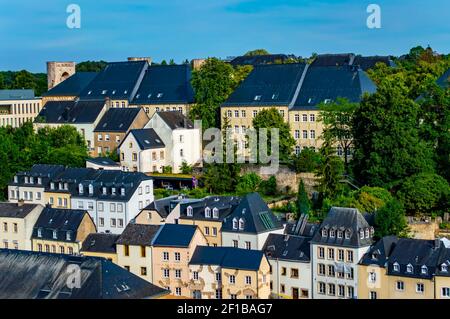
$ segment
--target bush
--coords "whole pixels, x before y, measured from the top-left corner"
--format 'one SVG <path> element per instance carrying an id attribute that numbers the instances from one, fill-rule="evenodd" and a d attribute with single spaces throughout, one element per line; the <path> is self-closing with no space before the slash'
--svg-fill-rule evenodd
<path id="1" fill-rule="evenodd" d="M 299 155 L 294 155 L 292 163 L 292 168 L 298 173 L 315 172 L 319 166 L 321 162 L 321 154 L 309 148 L 304 148 Z"/>
<path id="2" fill-rule="evenodd" d="M 236 193 L 240 195 L 244 195 L 248 193 L 256 192 L 258 189 L 261 182 L 261 178 L 255 173 L 244 174 L 240 179 L 236 187 Z"/>
<path id="3" fill-rule="evenodd" d="M 260 184 L 259 190 L 265 195 L 271 196 L 277 194 L 277 185 L 276 178 L 273 176 L 272 176 L 266 181 L 262 181 Z"/>

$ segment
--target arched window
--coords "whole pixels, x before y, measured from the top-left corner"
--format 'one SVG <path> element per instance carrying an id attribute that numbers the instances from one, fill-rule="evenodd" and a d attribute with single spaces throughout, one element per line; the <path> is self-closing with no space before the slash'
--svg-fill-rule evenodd
<path id="1" fill-rule="evenodd" d="M 89 186 L 89 194 L 92 195 L 94 191 L 93 189 L 93 185 L 91 183 Z"/>
<path id="2" fill-rule="evenodd" d="M 80 182 L 79 187 L 79 194 L 83 194 L 84 193 L 84 189 L 82 184 Z"/>
<path id="3" fill-rule="evenodd" d="M 245 226 L 245 222 L 244 219 L 241 218 L 239 221 L 239 230 L 244 230 Z"/>
<path id="4" fill-rule="evenodd" d="M 408 273 L 412 273 L 414 269 L 412 265 L 410 264 L 408 264 L 407 267 L 407 271 Z"/>
<path id="5" fill-rule="evenodd" d="M 238 221 L 235 217 L 233 220 L 233 229 L 236 230 L 238 229 Z"/>
<path id="6" fill-rule="evenodd" d="M 206 207 L 205 210 L 205 217 L 207 218 L 211 218 L 211 209 L 208 207 Z"/>
<path id="7" fill-rule="evenodd" d="M 190 205 L 188 208 L 187 206 L 187 216 L 192 217 L 193 215 L 193 209 Z"/>
<path id="8" fill-rule="evenodd" d="M 218 208 L 214 208 L 213 211 L 213 218 L 218 219 L 219 217 L 219 212 Z"/>

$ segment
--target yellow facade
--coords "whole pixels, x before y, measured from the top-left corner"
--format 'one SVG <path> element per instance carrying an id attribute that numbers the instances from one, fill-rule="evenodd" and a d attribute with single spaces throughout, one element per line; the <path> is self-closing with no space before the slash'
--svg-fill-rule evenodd
<path id="1" fill-rule="evenodd" d="M 222 268 L 222 295 L 223 299 L 232 299 L 232 297 L 238 299 L 268 299 L 270 295 L 270 267 L 269 263 L 265 257 L 263 257 L 258 271 L 253 271 L 232 269 Z M 234 283 L 230 282 L 230 276 L 234 276 Z M 248 283 L 248 276 L 250 279 L 250 283 Z"/>
<path id="2" fill-rule="evenodd" d="M 187 116 L 189 113 L 190 109 L 192 105 L 188 104 L 167 104 L 162 105 L 158 104 L 159 105 L 138 105 L 138 107 L 142 107 L 147 114 L 150 118 L 157 112 L 164 111 L 178 111 Z"/>
<path id="3" fill-rule="evenodd" d="M 367 265 L 358 265 L 358 299 L 371 299 L 371 294 L 372 296 L 375 294 L 377 299 L 389 299 L 389 279 L 386 273 L 386 268 L 375 265 L 365 266 Z M 373 278 L 374 275 L 370 275 L 375 273 L 375 278 Z M 375 281 L 372 280 L 375 279 Z"/>
<path id="4" fill-rule="evenodd" d="M 435 276 L 435 298 L 438 299 L 443 299 L 450 300 L 450 277 L 439 276 Z"/>
<path id="5" fill-rule="evenodd" d="M 135 218 L 136 224 L 151 225 L 161 225 L 165 223 L 165 219 L 156 211 L 155 210 L 151 210 L 143 209 Z"/>
<path id="6" fill-rule="evenodd" d="M 178 219 L 179 224 L 190 225 L 196 225 L 202 233 L 206 240 L 208 246 L 218 247 L 222 246 L 222 237 L 221 232 L 222 222 L 220 221 L 201 220 L 183 219 Z"/>
<path id="7" fill-rule="evenodd" d="M 120 266 L 128 270 L 132 273 L 136 275 L 149 282 L 153 282 L 152 271 L 152 249 L 150 246 L 130 245 L 117 245 L 116 263 Z"/>
<path id="8" fill-rule="evenodd" d="M 92 252 L 88 252 L 82 251 L 82 254 L 85 256 L 93 257 L 104 258 L 116 264 L 118 264 L 117 259 L 117 253 L 108 253 Z"/>
<path id="9" fill-rule="evenodd" d="M 50 204 L 53 208 L 64 209 L 71 209 L 71 194 L 69 193 L 55 192 L 44 192 L 44 197 L 45 203 L 46 203 Z"/>
<path id="10" fill-rule="evenodd" d="M 299 146 L 301 150 L 305 147 L 319 149 L 322 145 L 323 141 L 321 140 L 321 136 L 323 132 L 323 124 L 319 120 L 319 110 L 293 110 L 289 112 L 289 121 L 291 132 L 292 137 L 296 140 L 296 146 Z"/>

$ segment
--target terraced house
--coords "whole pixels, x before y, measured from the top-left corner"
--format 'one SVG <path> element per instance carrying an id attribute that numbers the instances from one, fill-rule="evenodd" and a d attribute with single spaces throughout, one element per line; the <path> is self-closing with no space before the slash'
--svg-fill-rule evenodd
<path id="1" fill-rule="evenodd" d="M 80 252 L 82 255 L 87 256 L 104 258 L 114 263 L 118 264 L 117 260 L 117 256 L 116 241 L 119 239 L 120 235 L 113 234 L 99 233 L 90 233 L 83 242 Z"/>
<path id="2" fill-rule="evenodd" d="M 406 239 L 389 236 L 383 238 L 371 247 L 361 260 L 358 267 L 360 272 L 358 298 L 363 299 L 450 299 L 450 246 L 447 241 L 438 239 L 434 240 Z"/>
<path id="3" fill-rule="evenodd" d="M 189 263 L 190 277 L 189 287 L 191 291 L 191 297 L 195 299 L 268 299 L 270 295 L 270 266 L 262 251 L 250 250 L 228 247 L 215 247 L 199 246 L 196 249 Z"/>
<path id="4" fill-rule="evenodd" d="M 33 228 L 32 238 L 32 250 L 34 251 L 50 253 L 67 254 L 71 255 L 75 254 L 79 254 L 83 242 L 90 233 L 96 233 L 97 230 L 92 219 L 86 211 L 80 210 L 68 210 L 45 207 L 41 213 Z"/>
<path id="5" fill-rule="evenodd" d="M 0 203 L 0 247 L 5 249 L 32 250 L 31 239 L 34 225 L 43 209 L 43 205 L 33 204 L 23 204 L 23 202 L 16 203 Z"/>
<path id="6" fill-rule="evenodd" d="M 304 63 L 257 65 L 254 69 L 221 107 L 221 118 L 227 120 L 233 132 L 238 148 L 242 154 L 248 155 L 246 148 L 246 130 L 253 127 L 253 120 L 262 109 L 273 108 L 278 110 L 286 122 L 290 124 L 291 133 L 296 141 L 295 151 L 297 155 L 305 147 L 317 149 L 322 145 L 321 136 L 323 129 L 323 125 L 319 120 L 319 105 L 334 102 L 339 98 L 346 98 L 351 102 L 359 102 L 364 93 L 375 93 L 376 87 L 361 68 L 352 62 L 339 65 L 319 63 L 315 61 L 311 65 Z M 342 150 L 338 150 L 338 154 L 343 155 Z"/>

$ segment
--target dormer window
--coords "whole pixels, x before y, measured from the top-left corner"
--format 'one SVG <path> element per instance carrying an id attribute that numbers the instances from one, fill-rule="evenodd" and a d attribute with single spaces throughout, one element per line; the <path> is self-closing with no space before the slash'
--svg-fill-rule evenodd
<path id="1" fill-rule="evenodd" d="M 205 217 L 207 218 L 211 218 L 211 210 L 208 206 L 205 210 Z"/>
<path id="2" fill-rule="evenodd" d="M 330 236 L 331 238 L 335 238 L 336 234 L 336 231 L 333 229 L 331 229 L 330 232 Z"/>
<path id="3" fill-rule="evenodd" d="M 116 189 L 114 186 L 111 190 L 112 195 L 115 196 L 116 194 Z"/>
<path id="4" fill-rule="evenodd" d="M 57 239 L 57 231 L 55 230 L 53 230 L 53 239 Z"/>
<path id="5" fill-rule="evenodd" d="M 84 189 L 82 184 L 80 183 L 78 187 L 79 187 L 79 194 L 83 194 L 84 193 Z"/>
<path id="6" fill-rule="evenodd" d="M 125 196 L 125 188 L 121 188 L 121 196 Z"/>
<path id="7" fill-rule="evenodd" d="M 421 268 L 421 271 L 422 275 L 427 275 L 428 271 L 428 270 L 427 266 L 423 265 Z"/>
<path id="8" fill-rule="evenodd" d="M 368 227 L 365 231 L 365 236 L 366 238 L 370 238 L 370 231 Z"/>
<path id="9" fill-rule="evenodd" d="M 328 236 L 328 232 L 327 229 L 323 228 L 325 229 L 322 229 L 322 237 L 327 237 Z"/>
<path id="10" fill-rule="evenodd" d="M 341 230 L 339 230 L 337 234 L 338 239 L 342 239 L 343 237 L 343 231 Z"/>
<path id="11" fill-rule="evenodd" d="M 400 266 L 396 261 L 393 265 L 393 269 L 395 272 L 399 272 L 400 270 Z"/>
<path id="12" fill-rule="evenodd" d="M 238 229 L 238 221 L 235 217 L 233 220 L 233 229 L 236 230 Z"/>
<path id="13" fill-rule="evenodd" d="M 362 229 L 361 228 L 359 232 L 360 234 L 360 239 L 364 239 L 365 237 L 364 230 Z"/>
<path id="14" fill-rule="evenodd" d="M 256 101 L 260 101 L 262 97 L 261 95 L 256 95 L 254 99 Z"/>
<path id="15" fill-rule="evenodd" d="M 106 195 L 107 193 L 107 188 L 105 187 L 103 187 L 102 190 L 103 195 Z"/>
<path id="16" fill-rule="evenodd" d="M 42 178 L 40 177 L 38 177 L 37 182 L 40 186 L 42 183 Z"/>
<path id="17" fill-rule="evenodd" d="M 441 267 L 441 272 L 448 272 L 448 266 L 446 264 L 442 264 Z"/>
<path id="18" fill-rule="evenodd" d="M 410 263 L 409 265 L 408 263 L 406 271 L 409 273 L 412 273 L 413 271 L 413 267 Z"/>
<path id="19" fill-rule="evenodd" d="M 219 217 L 219 212 L 218 208 L 214 208 L 213 211 L 213 218 L 218 219 Z"/>
<path id="20" fill-rule="evenodd" d="M 239 230 L 244 230 L 245 226 L 245 222 L 244 219 L 241 218 L 239 221 Z"/>
<path id="21" fill-rule="evenodd" d="M 32 177 L 30 177 L 30 184 L 33 184 L 34 182 L 34 178 Z"/>
<path id="22" fill-rule="evenodd" d="M 345 232 L 345 239 L 350 239 L 351 235 L 351 232 L 348 228 Z"/>
<path id="23" fill-rule="evenodd" d="M 58 184 L 59 190 L 63 190 L 63 184 L 61 182 Z"/>
<path id="24" fill-rule="evenodd" d="M 89 194 L 92 195 L 93 195 L 94 191 L 93 186 L 91 183 L 89 186 Z"/>
<path id="25" fill-rule="evenodd" d="M 64 183 L 64 189 L 67 190 L 68 190 L 68 183 Z"/>
<path id="26" fill-rule="evenodd" d="M 190 205 L 188 208 L 187 206 L 187 216 L 192 217 L 193 215 L 193 209 Z"/>
<path id="27" fill-rule="evenodd" d="M 162 98 L 163 97 L 163 93 L 158 93 L 157 96 L 157 98 Z"/>
<path id="28" fill-rule="evenodd" d="M 54 190 L 55 189 L 55 185 L 54 182 L 51 182 L 50 185 L 51 190 Z"/>
<path id="29" fill-rule="evenodd" d="M 14 183 L 18 183 L 18 176 L 14 176 Z"/>
<path id="30" fill-rule="evenodd" d="M 42 228 L 38 228 L 37 232 L 37 236 L 40 238 L 42 238 Z"/>
<path id="31" fill-rule="evenodd" d="M 91 95 L 92 93 L 92 91 L 88 91 L 88 95 Z"/>
<path id="32" fill-rule="evenodd" d="M 370 233 L 371 237 L 374 237 L 375 233 L 375 231 L 374 227 L 371 227 L 370 229 Z"/>
<path id="33" fill-rule="evenodd" d="M 105 95 L 107 92 L 107 90 L 102 90 L 102 95 Z"/>
<path id="34" fill-rule="evenodd" d="M 67 231 L 66 234 L 66 240 L 69 241 L 70 241 L 72 236 L 71 235 L 71 231 Z"/>

